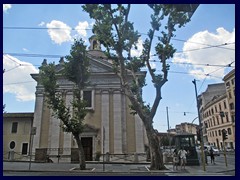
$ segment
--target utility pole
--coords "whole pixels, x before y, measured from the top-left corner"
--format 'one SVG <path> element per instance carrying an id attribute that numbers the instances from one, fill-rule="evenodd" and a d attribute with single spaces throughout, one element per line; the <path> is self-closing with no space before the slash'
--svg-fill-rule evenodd
<path id="1" fill-rule="evenodd" d="M 170 149 L 170 153 L 171 151 L 171 144 L 170 135 L 169 128 L 170 130 L 169 125 L 169 118 L 168 111 L 168 107 L 166 107 L 167 117 L 168 131 L 168 137 Z"/>
<path id="2" fill-rule="evenodd" d="M 200 132 L 201 140 L 200 144 L 201 142 L 201 156 L 203 168 L 203 171 L 206 171 L 205 160 L 204 148 L 203 139 L 203 131 L 201 123 L 200 109 L 199 104 L 197 93 L 196 81 L 195 79 L 191 82 L 194 84 L 195 88 L 196 99 L 197 105 L 198 116 L 199 122 Z"/>

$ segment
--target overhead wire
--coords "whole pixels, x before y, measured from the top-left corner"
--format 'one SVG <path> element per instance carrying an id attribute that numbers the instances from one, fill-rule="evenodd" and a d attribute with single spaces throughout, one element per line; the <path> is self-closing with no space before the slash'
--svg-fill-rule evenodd
<path id="1" fill-rule="evenodd" d="M 197 44 L 206 45 L 207 47 L 198 48 L 196 49 L 192 49 L 185 51 L 179 51 L 175 53 L 180 53 L 184 52 L 201 50 L 205 49 L 214 48 L 221 48 L 229 50 L 235 50 L 235 49 L 223 47 L 224 46 L 232 44 L 235 44 L 235 42 L 231 43 L 226 43 L 218 45 L 212 45 L 196 42 L 189 41 L 173 38 L 172 39 L 172 40 L 184 42 L 193 43 Z M 3 27 L 3 29 L 17 29 L 28 30 L 26 29 L 33 30 L 37 30 L 37 29 L 41 30 L 41 29 L 45 30 L 49 29 L 58 30 L 64 29 L 77 30 L 93 30 L 89 28 L 90 29 L 84 28 L 85 29 L 69 28 L 58 28 L 32 27 Z M 2 53 L 4 54 L 8 54 L 14 56 L 34 57 L 56 58 L 64 57 L 61 55 L 52 55 L 36 54 L 32 54 L 14 53 Z M 228 67 L 234 67 L 230 65 L 233 63 L 233 62 L 227 65 L 220 65 L 202 64 L 196 64 L 186 63 L 168 62 L 171 63 L 189 65 L 209 66 Z M 199 75 L 201 74 L 194 73 L 190 73 L 173 71 L 168 71 L 171 73 L 188 74 L 192 74 Z M 17 66 L 11 69 L 7 70 L 4 71 L 7 72 L 14 69 L 15 69 L 23 65 L 10 58 L 10 60 L 14 61 L 16 63 L 20 65 L 18 66 Z M 212 72 L 211 72 L 212 73 L 205 74 L 203 75 L 208 76 L 210 76 L 215 77 L 209 74 L 214 73 Z M 138 34 L 146 35 L 148 35 L 144 33 L 140 33 Z M 156 35 L 155 35 L 154 36 L 158 38 L 160 37 Z M 158 56 L 156 55 L 150 55 L 153 56 Z M 39 65 L 34 65 L 37 66 L 41 66 Z M 156 62 L 155 59 L 154 62 Z M 215 72 L 216 71 L 218 70 L 213 71 Z M 150 61 L 152 61 L 151 59 Z M 218 76 L 217 78 L 219 78 Z M 206 77 L 205 78 L 206 80 Z"/>
<path id="2" fill-rule="evenodd" d="M 3 29 L 7 29 L 22 30 L 46 30 L 50 29 L 55 30 L 64 30 L 64 29 L 76 31 L 77 30 L 94 30 L 91 28 L 74 28 L 68 27 L 70 28 L 54 27 L 50 28 L 46 27 L 3 27 Z M 223 47 L 222 46 L 230 45 L 231 44 L 235 44 L 235 42 L 231 43 L 226 43 L 218 45 L 211 45 L 203 43 L 196 42 L 184 40 L 179 39 L 175 38 L 172 38 L 172 40 L 183 42 L 185 42 L 197 44 L 204 45 L 208 47 L 199 48 L 185 51 L 183 52 L 194 51 L 203 49 L 214 48 L 212 47 L 219 48 L 230 50 L 235 50 L 235 49 Z M 138 32 L 139 34 L 148 36 L 148 34 L 144 33 Z M 154 37 L 160 38 L 160 36 L 154 35 Z M 179 51 L 175 53 L 181 53 L 184 51 Z"/>
<path id="3" fill-rule="evenodd" d="M 19 56 L 20 58 L 20 56 L 25 57 L 36 57 L 53 58 L 60 58 L 66 56 L 64 55 L 57 55 L 41 54 L 34 54 L 18 53 L 3 53 L 3 55 Z M 236 62 L 234 61 L 233 61 L 230 63 L 226 65 L 218 64 L 205 64 L 189 63 L 173 62 L 169 62 L 167 63 L 180 64 L 187 65 L 204 66 L 208 66 L 225 67 L 234 67 L 236 66 L 232 66 L 232 63 Z M 160 64 L 160 61 L 154 60 L 148 60 L 151 62 L 159 62 Z M 18 62 L 14 61 L 15 62 L 19 64 Z M 99 56 L 94 56 L 96 57 L 97 57 Z M 93 56 L 95 55 L 91 55 Z"/>
<path id="4" fill-rule="evenodd" d="M 36 81 L 26 81 L 22 82 L 18 82 L 12 83 L 2 84 L 6 86 L 7 85 L 21 84 L 27 83 L 31 83 L 35 82 L 36 84 Z"/>

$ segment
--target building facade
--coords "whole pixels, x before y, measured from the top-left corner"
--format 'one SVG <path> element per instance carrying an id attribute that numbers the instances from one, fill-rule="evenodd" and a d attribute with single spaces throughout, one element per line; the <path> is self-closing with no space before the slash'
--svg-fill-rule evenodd
<path id="1" fill-rule="evenodd" d="M 218 83 L 216 84 L 209 84 L 206 90 L 198 96 L 199 105 L 200 111 L 199 109 L 200 113 L 201 124 L 203 135 L 203 142 L 206 144 L 208 144 L 207 127 L 205 123 L 204 125 L 204 112 L 206 105 L 214 99 L 214 98 L 222 95 L 225 94 L 226 90 L 225 89 L 224 83 Z"/>
<path id="2" fill-rule="evenodd" d="M 235 103 L 235 69 L 234 69 L 228 73 L 223 79 L 224 83 L 225 83 L 227 98 L 229 106 L 230 112 L 229 116 L 230 116 L 232 123 L 233 135 L 233 139 L 234 145 L 235 143 L 235 106 L 236 108 Z M 234 146 L 235 149 L 235 145 Z"/>
<path id="3" fill-rule="evenodd" d="M 33 121 L 34 113 L 3 113 L 3 159 L 6 160 L 12 160 L 17 159 L 21 160 L 24 159 L 28 159 L 30 147 L 30 134 Z"/>
<path id="4" fill-rule="evenodd" d="M 198 125 L 191 123 L 186 122 L 179 124 L 175 126 L 176 130 L 177 135 L 178 134 L 185 133 L 190 133 L 196 135 L 196 133 Z"/>
<path id="5" fill-rule="evenodd" d="M 121 88 L 120 80 L 113 70 L 113 66 L 112 61 L 108 59 L 100 49 L 100 46 L 93 36 L 90 40 L 91 44 L 88 53 L 90 60 L 90 76 L 89 80 L 90 84 L 83 90 L 83 98 L 88 101 L 88 113 L 85 119 L 86 128 L 82 134 L 80 135 L 82 140 L 86 158 L 86 160 L 94 160 L 97 153 L 106 154 L 104 153 L 117 154 L 145 153 L 144 147 L 147 143 L 145 129 L 141 120 L 138 115 L 132 115 L 129 106 L 131 104 L 128 98 L 123 92 Z M 72 154 L 76 154 L 77 145 L 72 135 L 63 131 L 61 127 L 61 121 L 53 116 L 53 112 L 48 107 L 45 101 L 43 86 L 38 82 L 39 74 L 31 74 L 32 78 L 37 81 L 35 109 L 34 116 L 33 127 L 37 128 L 33 143 L 33 152 L 37 154 L 41 149 L 55 161 L 59 154 L 62 158 L 71 156 L 71 160 L 72 162 L 74 158 Z M 67 106 L 71 108 L 71 102 L 73 99 L 73 83 L 61 77 L 58 81 L 60 91 L 64 98 Z M 57 69 L 61 70 L 64 61 L 62 58 L 57 66 Z M 146 76 L 145 72 L 139 72 L 139 76 Z M 66 158 L 65 161 L 70 161 L 70 159 Z M 131 81 L 131 77 L 129 74 L 129 81 Z"/>
<path id="6" fill-rule="evenodd" d="M 223 129 L 227 130 L 228 134 L 228 138 L 225 142 L 225 146 L 228 147 L 233 148 L 235 147 L 234 136 L 233 128 L 232 124 L 232 120 L 230 115 L 230 111 L 227 98 L 226 93 L 215 97 L 204 107 L 203 112 L 203 122 L 204 126 L 206 129 L 206 136 L 208 144 L 209 144 L 213 145 L 219 149 L 223 149 L 223 145 L 222 132 Z"/>
<path id="7" fill-rule="evenodd" d="M 208 89 L 199 96 L 200 111 L 202 128 L 203 132 L 203 139 L 205 144 L 210 144 L 215 146 L 219 149 L 223 149 L 223 145 L 230 148 L 235 149 L 235 71 L 234 69 L 223 78 L 224 83 L 214 84 L 208 85 Z M 224 128 L 227 132 L 228 138 L 223 143 L 222 132 Z"/>

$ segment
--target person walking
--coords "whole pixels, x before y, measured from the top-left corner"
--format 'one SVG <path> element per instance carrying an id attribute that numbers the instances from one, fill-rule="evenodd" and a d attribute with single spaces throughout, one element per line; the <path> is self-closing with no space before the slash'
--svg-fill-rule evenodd
<path id="1" fill-rule="evenodd" d="M 182 146 L 178 153 L 179 157 L 180 157 L 180 161 L 181 169 L 184 167 L 185 170 L 186 158 L 187 152 Z"/>
<path id="2" fill-rule="evenodd" d="M 211 163 L 215 164 L 215 157 L 213 152 L 213 148 L 211 146 L 210 152 L 211 164 L 213 164 Z"/>
<path id="3" fill-rule="evenodd" d="M 208 157 L 208 151 L 206 147 L 204 150 L 205 162 L 207 166 L 208 164 L 208 160 L 207 155 Z"/>
<path id="4" fill-rule="evenodd" d="M 178 168 L 179 158 L 177 149 L 175 149 L 173 153 L 173 171 L 175 167 L 176 170 L 178 170 Z"/>

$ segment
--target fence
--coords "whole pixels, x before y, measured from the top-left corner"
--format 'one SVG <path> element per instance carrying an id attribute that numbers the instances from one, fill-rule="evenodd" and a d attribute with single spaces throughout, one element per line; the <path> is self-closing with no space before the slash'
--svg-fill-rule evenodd
<path id="1" fill-rule="evenodd" d="M 75 148 L 42 148 L 40 149 L 36 149 L 36 151 L 32 156 L 32 161 L 39 162 L 59 163 L 64 162 L 78 162 L 78 150 Z M 116 154 L 112 154 L 108 153 L 104 154 L 94 153 L 93 156 L 93 160 L 95 161 L 108 163 L 106 162 L 122 162 L 137 163 L 146 162 L 148 161 L 146 153 L 136 153 Z M 29 161 L 30 159 L 30 155 L 24 155 L 19 152 L 9 151 L 7 152 L 3 152 L 3 160 L 8 161 Z"/>
<path id="2" fill-rule="evenodd" d="M 6 160 L 11 161 L 28 161 L 30 160 L 30 156 L 26 154 L 22 154 L 21 152 L 9 151 L 6 152 L 5 150 L 3 153 L 3 160 L 8 161 Z"/>

